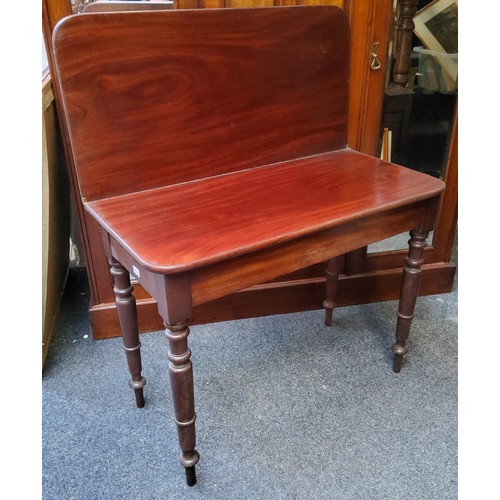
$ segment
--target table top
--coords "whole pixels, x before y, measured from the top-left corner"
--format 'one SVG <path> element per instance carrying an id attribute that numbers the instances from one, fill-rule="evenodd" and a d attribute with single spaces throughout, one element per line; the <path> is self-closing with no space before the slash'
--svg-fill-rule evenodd
<path id="1" fill-rule="evenodd" d="M 349 28 L 346 13 L 332 5 L 270 8 L 175 10 L 169 11 L 96 13 L 67 17 L 54 30 L 54 42 L 57 71 L 81 196 L 90 201 L 188 181 L 339 149 L 347 144 L 349 56 Z"/>
<path id="2" fill-rule="evenodd" d="M 85 207 L 98 221 L 141 265 L 153 271 L 168 274 L 192 269 L 281 243 L 339 225 L 349 221 L 437 196 L 444 188 L 444 183 L 439 179 L 348 149 L 335 151 L 191 181 L 88 202 Z"/>

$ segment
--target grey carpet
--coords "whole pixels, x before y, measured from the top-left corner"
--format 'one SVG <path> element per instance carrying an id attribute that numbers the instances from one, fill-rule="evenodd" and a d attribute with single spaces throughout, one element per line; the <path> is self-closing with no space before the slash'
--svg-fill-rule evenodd
<path id="1" fill-rule="evenodd" d="M 440 499 L 457 498 L 457 285 L 452 293 L 418 299 L 407 360 L 398 376 L 391 371 L 391 351 L 397 306 L 395 301 L 335 309 L 333 328 L 324 327 L 322 310 L 192 327 L 190 341 L 194 366 L 198 447 L 202 458 L 197 468 L 198 485 L 188 489 L 180 464 L 167 375 L 166 342 L 162 331 L 142 335 L 143 372 L 148 381 L 145 390 L 146 408 L 136 410 L 132 391 L 127 387 L 128 375 L 120 339 L 92 340 L 86 311 L 88 295 L 84 273 L 72 271 L 43 376 L 43 498 L 50 499 L 274 499 Z"/>

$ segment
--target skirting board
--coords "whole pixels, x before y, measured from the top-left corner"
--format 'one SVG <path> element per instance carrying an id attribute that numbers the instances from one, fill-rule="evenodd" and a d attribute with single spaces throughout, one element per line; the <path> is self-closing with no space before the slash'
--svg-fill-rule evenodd
<path id="1" fill-rule="evenodd" d="M 271 283 L 252 287 L 194 308 L 191 324 L 199 324 L 320 309 L 324 300 L 325 278 L 311 278 L 286 282 Z M 402 269 L 392 269 L 340 277 L 337 303 L 338 307 L 381 301 L 398 299 L 402 273 Z M 436 263 L 423 266 L 422 279 L 419 296 L 447 293 L 452 290 L 457 265 L 450 263 Z M 94 305 L 89 310 L 93 339 L 102 339 L 120 336 L 120 328 L 114 303 Z M 140 333 L 160 330 L 164 328 L 160 317 L 157 312 L 155 299 L 150 298 L 137 300 Z"/>

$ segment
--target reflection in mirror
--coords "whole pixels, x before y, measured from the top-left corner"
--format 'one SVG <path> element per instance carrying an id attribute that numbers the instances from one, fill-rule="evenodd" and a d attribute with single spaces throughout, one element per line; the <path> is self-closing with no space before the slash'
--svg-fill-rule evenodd
<path id="1" fill-rule="evenodd" d="M 408 242 L 410 238 L 409 232 L 404 232 L 391 237 L 373 244 L 369 245 L 368 251 L 372 253 L 389 251 L 397 249 L 408 249 Z M 431 231 L 427 239 L 427 245 L 432 245 L 433 231 Z"/>
<path id="2" fill-rule="evenodd" d="M 117 11 L 132 11 L 155 10 L 169 10 L 174 8 L 174 4 L 173 0 L 71 0 L 72 9 L 74 13 L 108 12 Z"/>
<path id="3" fill-rule="evenodd" d="M 387 83 L 385 90 L 379 147 L 379 154 L 382 158 L 438 178 L 444 178 L 458 95 L 458 34 L 457 30 L 458 0 L 394 0 L 396 24 L 393 41 L 390 47 Z M 405 233 L 368 247 L 368 253 L 407 248 L 408 237 Z M 432 243 L 432 236 L 429 236 L 428 243 Z"/>

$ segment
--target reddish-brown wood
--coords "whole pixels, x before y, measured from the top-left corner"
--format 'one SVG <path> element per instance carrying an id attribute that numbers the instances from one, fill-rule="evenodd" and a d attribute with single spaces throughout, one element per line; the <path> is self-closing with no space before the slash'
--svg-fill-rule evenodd
<path id="1" fill-rule="evenodd" d="M 72 14 L 70 0 L 42 0 L 42 16 L 44 28 L 43 32 L 45 39 L 47 49 L 51 48 L 51 43 L 47 44 L 47 41 L 51 41 L 51 35 L 54 28 L 61 19 Z M 48 57 L 51 58 L 50 50 L 47 50 Z"/>
<path id="2" fill-rule="evenodd" d="M 199 454 L 196 448 L 195 427 L 196 415 L 194 409 L 193 371 L 191 360 L 191 352 L 188 346 L 187 340 L 189 333 L 189 328 L 186 321 L 176 324 L 165 324 L 166 330 L 166 335 L 169 347 L 168 357 L 169 361 L 169 373 L 175 418 L 181 451 L 180 463 L 186 469 L 186 479 L 188 486 L 193 486 L 196 482 L 195 466 L 199 460 Z"/>
<path id="3" fill-rule="evenodd" d="M 456 111 L 454 121 L 450 136 L 450 144 L 444 176 L 444 180 L 446 187 L 441 199 L 432 240 L 425 249 L 425 263 L 442 263 L 443 270 L 449 270 L 450 266 L 456 267 L 450 261 L 456 233 L 458 205 L 458 114 Z M 370 253 L 359 259 L 354 270 L 351 266 L 351 271 L 366 273 L 375 272 L 386 269 L 403 267 L 407 252 L 405 248 L 383 252 Z M 451 290 L 451 281 L 441 293 L 446 293 L 446 288 Z M 455 275 L 451 274 L 452 280 Z"/>
<path id="4" fill-rule="evenodd" d="M 343 11 L 333 7 L 323 11 L 308 7 L 294 8 L 250 9 L 245 13 L 246 23 L 241 23 L 241 11 L 237 9 L 151 12 L 86 14 L 65 19 L 54 32 L 62 94 L 82 197 L 89 201 L 167 185 L 338 149 L 346 146 L 348 86 L 348 23 Z M 331 25 L 340 26 L 332 33 Z M 88 37 L 90 30 L 97 36 Z"/>
<path id="5" fill-rule="evenodd" d="M 321 0 L 322 5 L 326 3 L 340 6 L 348 13 L 351 30 L 351 46 L 348 144 L 355 149 L 374 154 L 379 134 L 379 123 L 382 100 L 377 98 L 378 90 L 384 86 L 388 37 L 384 35 L 391 25 L 392 5 L 391 0 Z M 85 248 L 86 264 L 90 285 L 90 314 L 92 321 L 92 335 L 96 339 L 119 335 L 118 323 L 113 304 L 112 281 L 107 270 L 107 259 L 101 243 L 102 238 L 97 224 L 83 208 L 82 202 L 76 202 Z M 224 299 L 232 308 L 218 307 L 219 302 L 206 306 L 206 314 L 215 321 L 245 317 L 259 315 L 279 313 L 285 310 L 279 297 L 285 297 L 294 308 L 286 308 L 289 312 L 311 309 L 311 301 L 308 295 L 298 291 L 303 289 L 303 285 L 294 286 L 294 279 L 301 280 L 306 277 L 314 280 L 323 276 L 325 264 L 318 264 L 309 270 L 280 278 L 281 289 L 275 288 L 276 300 L 270 300 L 262 288 L 257 288 L 250 294 L 239 294 Z M 449 263 L 456 225 L 456 181 L 457 163 L 452 160 L 446 170 L 447 189 L 444 195 L 433 240 L 425 253 L 426 262 L 436 262 L 439 268 L 439 289 L 433 286 L 433 293 L 445 293 L 451 289 L 453 282 L 453 264 Z M 383 254 L 360 254 L 359 262 L 354 262 L 357 254 L 349 253 L 349 273 L 362 273 L 356 279 L 360 286 L 343 295 L 343 305 L 362 303 L 365 296 L 365 281 L 372 278 L 365 275 L 365 271 L 373 274 L 373 279 L 377 280 L 378 269 L 393 270 L 404 265 L 405 250 L 391 255 Z M 51 33 L 54 26 L 63 16 L 71 13 L 70 0 L 43 0 L 44 32 L 51 70 L 54 79 L 55 71 L 51 59 Z M 162 323 L 158 319 L 156 308 L 139 302 L 139 331 L 162 328 Z M 191 7 L 253 7 L 258 5 L 250 0 L 200 0 L 191 3 Z M 370 49 L 373 41 L 380 41 L 378 53 L 382 66 L 378 71 L 366 70 L 370 65 Z M 377 289 L 380 297 L 396 297 L 399 292 L 391 280 L 385 280 Z M 266 0 L 265 4 L 296 5 L 304 3 L 300 0 Z M 110 11 L 129 2 L 100 2 L 99 8 L 108 7 Z M 140 2 L 136 9 L 148 7 L 156 2 Z M 70 170 L 74 171 L 71 154 L 67 158 Z M 78 186 L 75 180 L 72 191 L 78 195 Z M 57 94 L 58 112 L 62 107 Z M 181 0 L 181 7 L 190 7 L 185 2 Z M 64 125 L 64 115 L 60 114 L 60 122 Z M 369 300 L 378 300 L 376 296 L 369 295 Z M 139 293 L 140 285 L 135 285 L 135 292 Z M 246 300 L 249 295 L 253 298 L 251 304 Z M 85 9 L 92 9 L 94 4 L 90 4 Z M 66 139 L 64 126 L 61 134 Z M 231 310 L 239 312 L 231 316 Z"/>
<path id="6" fill-rule="evenodd" d="M 421 279 L 421 268 L 424 261 L 423 259 L 424 249 L 426 245 L 427 230 L 423 229 L 418 231 L 415 230 L 410 232 L 409 250 L 403 276 L 399 306 L 396 333 L 396 342 L 392 347 L 394 354 L 393 371 L 397 373 L 400 371 L 404 356 L 408 353 L 406 345 L 410 330 L 411 324 L 413 319 L 416 300 Z"/>
<path id="7" fill-rule="evenodd" d="M 336 226 L 347 221 L 369 216 L 377 212 L 401 207 L 439 194 L 444 186 L 441 181 L 351 150 L 341 150 L 335 152 L 221 176 L 89 202 L 87 208 L 105 229 L 110 232 L 139 263 L 150 270 L 167 273 L 178 272 L 220 261 Z"/>
<path id="8" fill-rule="evenodd" d="M 433 198 L 419 203 L 347 222 L 332 228 L 263 249 L 197 269 L 192 271 L 192 288 L 193 304 L 197 305 L 220 297 L 255 284 L 266 282 L 277 276 L 293 271 L 301 266 L 314 264 L 345 253 L 369 241 L 376 241 L 403 230 L 404 227 L 419 227 L 422 222 L 422 213 L 431 213 L 436 207 L 437 199 Z"/>
<path id="9" fill-rule="evenodd" d="M 301 280 L 295 279 L 289 282 L 284 281 L 251 287 L 236 293 L 193 307 L 192 325 L 210 323 L 218 321 L 235 320 L 258 316 L 291 313 L 301 311 L 321 309 L 325 291 L 325 276 Z M 397 300 L 399 296 L 402 268 L 395 268 L 373 272 L 340 277 L 336 303 L 336 307 L 341 307 L 380 301 Z M 445 264 L 439 263 L 422 266 L 422 281 L 418 295 L 429 295 L 446 293 L 451 291 L 456 266 L 451 263 Z M 139 325 L 143 332 L 157 331 L 163 329 L 163 321 L 158 312 L 156 301 L 147 294 L 138 283 L 134 285 L 137 302 Z M 90 309 L 90 319 L 93 331 L 99 333 L 98 339 L 114 338 L 120 330 L 114 303 L 106 303 Z M 319 265 L 324 271 L 324 264 Z"/>
<path id="10" fill-rule="evenodd" d="M 347 126 L 348 25 L 346 15 L 338 8 L 294 8 L 95 14 L 73 17 L 61 23 L 54 36 L 59 81 L 81 192 L 87 210 L 102 227 L 104 246 L 112 265 L 123 333 L 138 340 L 136 315 L 130 312 L 135 303 L 126 269 L 155 299 L 168 332 L 169 370 L 183 468 L 189 485 L 196 483 L 195 414 L 191 354 L 187 342 L 193 307 L 274 278 L 331 259 L 404 230 L 414 229 L 401 294 L 400 317 L 413 307 L 419 290 L 412 276 L 420 271 L 423 235 L 432 229 L 444 184 L 439 180 L 346 148 Z M 409 332 L 409 323 L 398 327 L 395 367 Z M 166 35 L 170 41 L 166 49 L 160 42 Z M 138 345 L 128 350 L 138 352 Z"/>
<path id="11" fill-rule="evenodd" d="M 146 381 L 141 375 L 142 369 L 139 334 L 138 329 L 137 311 L 135 299 L 132 294 L 133 288 L 131 285 L 128 271 L 115 259 L 110 257 L 109 262 L 111 269 L 111 274 L 114 278 L 114 290 L 116 298 L 116 307 L 118 314 L 123 340 L 123 347 L 125 351 L 131 378 L 128 385 L 133 389 L 135 394 L 137 407 L 141 408 L 145 405 L 143 391 Z"/>
<path id="12" fill-rule="evenodd" d="M 174 0 L 174 8 L 179 9 L 195 9 L 287 6 L 326 5 L 339 7 L 348 14 L 351 30 L 350 36 L 352 51 L 350 62 L 349 80 L 350 84 L 348 144 L 355 149 L 370 154 L 375 154 L 379 137 L 379 125 L 382 107 L 385 80 L 383 76 L 387 70 L 388 36 L 392 14 L 392 0 L 258 0 Z M 374 42 L 378 43 L 378 59 L 381 66 L 376 70 L 371 69 L 371 49 Z"/>

